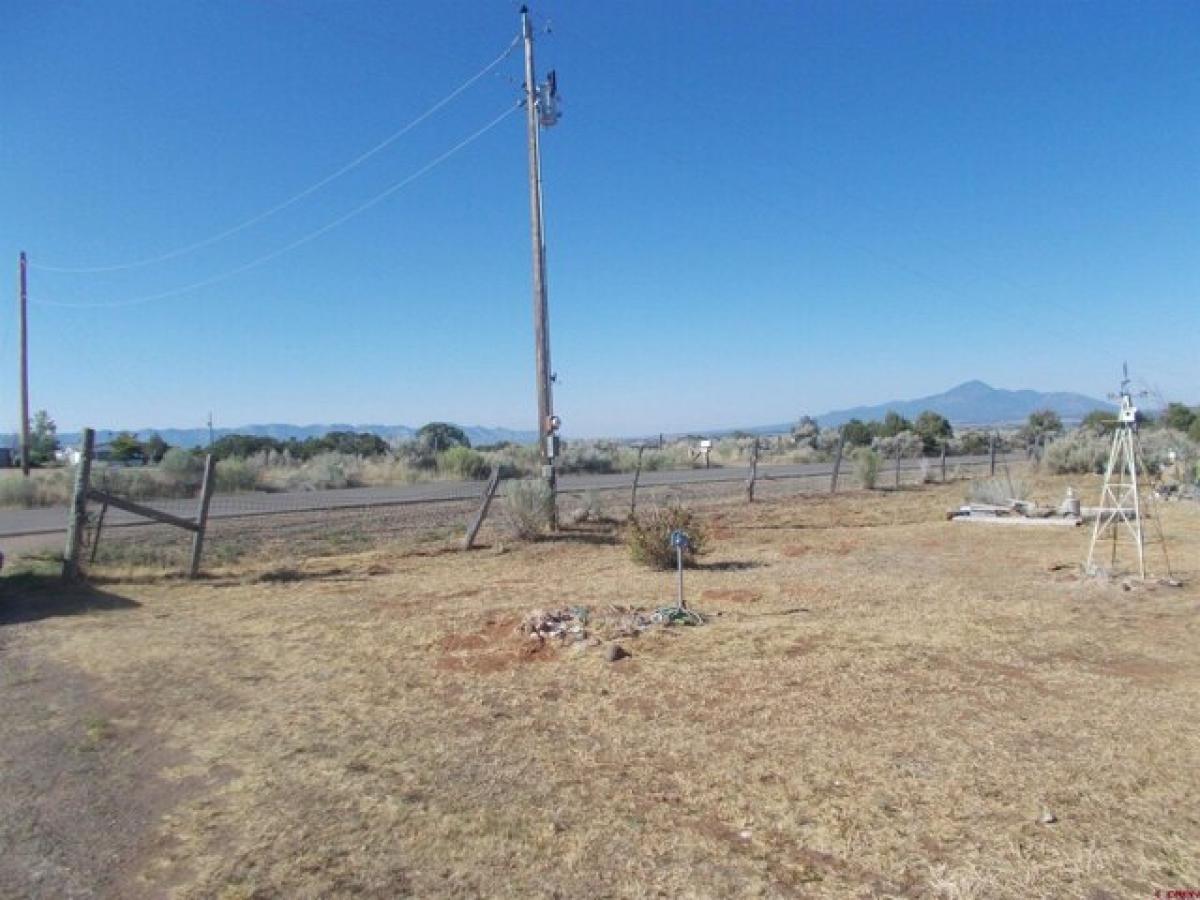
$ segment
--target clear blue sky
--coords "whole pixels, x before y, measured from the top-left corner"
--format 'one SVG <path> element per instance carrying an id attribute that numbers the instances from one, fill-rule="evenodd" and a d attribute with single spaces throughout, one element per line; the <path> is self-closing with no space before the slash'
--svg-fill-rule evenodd
<path id="1" fill-rule="evenodd" d="M 539 69 L 557 68 L 565 116 L 543 139 L 556 399 L 568 435 L 624 434 L 785 421 L 805 412 L 936 392 L 973 377 L 1001 386 L 1104 392 L 1113 388 L 1121 361 L 1169 397 L 1200 402 L 1196 347 L 1200 313 L 1200 3 L 563 3 L 537 4 Z M 8 3 L 1 40 L 0 255 L 14 285 L 18 250 L 46 266 L 108 265 L 162 254 L 233 226 L 306 188 L 404 125 L 501 53 L 518 31 L 517 3 L 266 2 Z M 419 180 L 311 243 L 203 289 L 132 307 L 31 307 L 32 406 L 48 408 L 62 426 L 200 426 L 211 409 L 219 426 L 268 421 L 420 424 L 433 418 L 531 429 L 535 420 L 525 148 L 522 117 L 514 115 Z M 32 300 L 104 305 L 206 281 L 316 230 L 419 168 L 505 110 L 520 95 L 521 63 L 516 53 L 446 108 L 358 168 L 270 219 L 199 251 L 143 268 L 89 275 L 31 271 Z M 13 294 L 0 321 L 0 426 L 17 420 Z"/>

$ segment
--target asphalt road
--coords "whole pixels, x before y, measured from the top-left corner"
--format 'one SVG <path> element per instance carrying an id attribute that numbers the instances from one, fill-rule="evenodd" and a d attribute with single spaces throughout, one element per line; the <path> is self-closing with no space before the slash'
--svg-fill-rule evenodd
<path id="1" fill-rule="evenodd" d="M 298 512 L 467 500 L 480 497 L 485 483 L 473 482 L 436 482 L 398 486 L 353 488 L 334 490 L 269 493 L 257 492 L 213 496 L 209 518 L 219 519 Z M 66 534 L 68 508 L 64 506 L 33 509 L 0 509 L 0 538 L 28 535 Z M 643 472 L 639 484 L 646 487 L 745 481 L 749 470 L 739 467 L 721 467 L 708 469 L 683 469 Z M 560 476 L 559 491 L 573 493 L 591 490 L 628 489 L 632 484 L 632 473 L 607 475 L 579 474 Z M 830 477 L 833 463 L 759 465 L 758 477 L 763 480 L 787 478 Z M 157 500 L 143 504 L 158 510 L 189 519 L 195 516 L 196 500 Z M 105 527 L 148 523 L 146 519 L 111 508 L 106 515 Z M 988 464 L 988 456 L 951 457 L 949 466 Z M 901 463 L 902 472 L 920 469 L 920 460 L 906 460 Z M 1023 460 L 1023 455 L 997 456 L 997 462 Z M 885 483 L 891 464 L 885 463 L 880 482 Z M 853 467 L 843 464 L 843 473 L 849 475 Z"/>

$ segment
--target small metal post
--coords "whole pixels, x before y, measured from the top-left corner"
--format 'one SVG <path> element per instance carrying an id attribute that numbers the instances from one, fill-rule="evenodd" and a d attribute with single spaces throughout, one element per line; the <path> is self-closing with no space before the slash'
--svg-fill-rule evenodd
<path id="1" fill-rule="evenodd" d="M 684 598 L 683 587 L 683 574 L 682 545 L 676 546 L 677 558 L 677 569 L 678 573 L 677 590 L 677 605 L 679 609 L 686 609 Z"/>

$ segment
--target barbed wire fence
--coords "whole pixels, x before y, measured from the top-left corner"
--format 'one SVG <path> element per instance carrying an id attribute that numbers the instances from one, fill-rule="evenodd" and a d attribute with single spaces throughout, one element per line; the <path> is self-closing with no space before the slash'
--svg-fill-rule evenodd
<path id="1" fill-rule="evenodd" d="M 285 574 L 295 567 L 327 557 L 345 557 L 403 544 L 408 553 L 436 553 L 459 547 L 478 511 L 486 486 L 484 481 L 445 481 L 407 485 L 307 491 L 219 493 L 213 495 L 204 533 L 202 573 L 221 572 L 252 560 Z M 831 492 L 833 464 L 818 464 L 809 471 L 775 471 L 768 465 L 658 470 L 650 472 L 567 477 L 559 489 L 559 507 L 566 521 L 596 519 L 618 524 L 632 514 L 635 479 L 637 508 L 676 504 L 705 507 L 745 503 L 751 493 L 755 502 L 772 502 Z M 80 555 L 84 565 L 188 573 L 192 558 L 192 537 L 167 523 L 148 521 L 126 511 L 92 502 L 87 505 Z M 1023 453 L 951 458 L 895 455 L 879 474 L 877 486 L 885 490 L 904 489 L 996 473 L 997 467 L 1024 461 Z M 514 478 L 499 481 L 496 501 L 481 530 L 481 547 L 513 541 L 506 528 L 505 498 Z M 143 502 L 165 515 L 184 519 L 195 515 L 198 489 L 187 496 Z M 844 463 L 839 474 L 842 490 L 863 489 L 852 464 Z M 97 483 L 115 490 L 102 474 Z"/>

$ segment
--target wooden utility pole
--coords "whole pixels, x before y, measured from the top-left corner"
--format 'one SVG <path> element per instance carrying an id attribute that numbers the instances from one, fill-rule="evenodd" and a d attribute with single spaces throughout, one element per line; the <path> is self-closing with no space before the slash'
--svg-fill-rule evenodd
<path id="1" fill-rule="evenodd" d="M 539 92 L 535 74 L 532 24 L 528 8 L 523 5 L 520 10 L 524 48 L 529 180 L 532 254 L 532 283 L 538 417 L 539 452 L 543 476 L 551 491 L 552 528 L 556 525 L 556 477 L 554 464 L 557 421 L 554 416 L 551 383 L 551 370 L 541 176 L 539 132 L 540 125 Z"/>
<path id="2" fill-rule="evenodd" d="M 30 472 L 30 429 L 28 383 L 27 290 L 27 261 L 25 252 L 21 252 L 19 260 L 19 319 L 20 407 L 20 443 L 22 471 L 27 478 Z"/>

